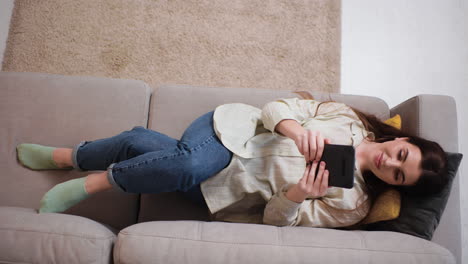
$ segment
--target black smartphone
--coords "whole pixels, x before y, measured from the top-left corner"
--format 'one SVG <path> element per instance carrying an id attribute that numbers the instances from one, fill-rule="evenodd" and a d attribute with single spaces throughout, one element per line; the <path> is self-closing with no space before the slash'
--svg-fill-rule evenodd
<path id="1" fill-rule="evenodd" d="M 343 145 L 329 144 L 325 144 L 324 149 L 321 160 L 326 163 L 326 168 L 329 172 L 329 181 L 328 185 L 337 187 L 346 188 L 352 188 L 354 181 L 355 159 L 355 150 L 353 146 Z"/>

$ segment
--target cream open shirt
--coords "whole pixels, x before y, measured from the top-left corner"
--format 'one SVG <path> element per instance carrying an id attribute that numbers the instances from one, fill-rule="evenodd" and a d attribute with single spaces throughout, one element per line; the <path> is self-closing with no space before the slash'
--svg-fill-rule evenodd
<path id="1" fill-rule="evenodd" d="M 260 223 L 282 226 L 340 227 L 352 225 L 362 220 L 369 211 L 370 203 L 363 189 L 363 178 L 357 162 L 355 168 L 354 188 L 348 189 L 333 187 L 328 189 L 326 196 L 319 198 L 308 197 L 302 204 L 291 201 L 284 196 L 291 184 L 296 184 L 303 175 L 306 165 L 305 160 L 292 139 L 274 132 L 275 126 L 284 119 L 294 119 L 307 129 L 320 131 L 323 137 L 331 139 L 333 144 L 351 145 L 355 147 L 367 136 L 373 137 L 372 133 L 367 132 L 357 115 L 345 104 L 335 102 L 322 104 L 314 118 L 319 102 L 312 100 L 304 100 L 297 98 L 276 100 L 265 105 L 262 110 L 252 106 L 240 103 L 226 104 L 217 107 L 214 114 L 214 127 L 217 135 L 225 146 L 234 153 L 230 164 L 220 172 L 202 183 L 201 189 L 214 220 L 235 222 Z"/>

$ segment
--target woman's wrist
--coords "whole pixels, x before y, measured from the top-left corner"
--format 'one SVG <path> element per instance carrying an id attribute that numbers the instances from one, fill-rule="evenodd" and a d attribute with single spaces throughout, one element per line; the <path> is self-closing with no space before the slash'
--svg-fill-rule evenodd
<path id="1" fill-rule="evenodd" d="M 293 185 L 292 187 L 288 189 L 288 190 L 285 194 L 286 198 L 294 202 L 298 203 L 302 203 L 305 199 L 304 195 L 298 192 L 296 188 L 294 188 L 298 185 Z"/>
<path id="2" fill-rule="evenodd" d="M 305 130 L 296 120 L 290 119 L 286 119 L 279 122 L 276 126 L 275 131 L 281 134 L 294 140 L 297 137 L 305 132 Z"/>

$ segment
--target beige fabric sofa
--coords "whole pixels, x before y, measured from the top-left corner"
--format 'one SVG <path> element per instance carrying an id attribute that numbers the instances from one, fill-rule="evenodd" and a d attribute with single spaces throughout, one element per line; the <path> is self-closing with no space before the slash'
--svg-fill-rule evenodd
<path id="1" fill-rule="evenodd" d="M 134 195 L 113 190 L 97 194 L 62 214 L 38 214 L 36 210 L 44 193 L 56 184 L 78 177 L 84 177 L 88 172 L 72 171 L 32 171 L 20 165 L 16 157 L 16 145 L 25 141 L 45 145 L 72 147 L 81 141 L 108 137 L 137 126 L 144 126 L 178 138 L 191 121 L 220 104 L 232 102 L 243 102 L 260 107 L 265 103 L 277 98 L 298 96 L 288 91 L 180 86 L 150 87 L 142 81 L 87 77 L 65 76 L 34 73 L 0 72 L 0 187 L 0 263 L 257 263 L 460 263 L 460 218 L 459 181 L 457 176 L 446 209 L 432 242 L 397 232 L 349 231 L 302 227 L 279 227 L 262 225 L 216 222 L 208 222 L 207 212 L 176 193 Z M 390 110 L 384 101 L 377 98 L 351 95 L 313 93 L 318 100 L 334 99 L 387 119 L 391 113 L 400 113 L 405 121 L 403 127 L 440 142 L 447 151 L 458 152 L 456 111 L 452 98 L 444 96 L 422 95 L 409 100 Z M 430 121 L 436 115 L 446 123 L 434 123 Z"/>

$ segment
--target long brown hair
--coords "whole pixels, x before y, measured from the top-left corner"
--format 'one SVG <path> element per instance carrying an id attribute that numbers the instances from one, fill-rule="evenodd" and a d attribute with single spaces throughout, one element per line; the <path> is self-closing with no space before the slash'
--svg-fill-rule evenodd
<path id="1" fill-rule="evenodd" d="M 393 140 L 400 137 L 405 137 L 409 138 L 408 142 L 418 147 L 421 151 L 422 155 L 422 159 L 421 163 L 422 173 L 418 180 L 414 185 L 409 186 L 391 186 L 393 187 L 409 195 L 426 195 L 438 192 L 443 188 L 448 181 L 447 166 L 447 156 L 445 152 L 438 143 L 424 139 L 400 130 L 383 122 L 374 115 L 366 114 L 354 108 L 350 107 L 356 114 L 362 122 L 366 130 L 374 133 L 375 137 L 374 142 L 381 143 Z M 370 171 L 363 171 L 363 177 L 366 183 L 367 195 L 373 200 L 384 190 L 390 187 L 390 185 L 381 180 Z M 312 95 L 306 91 L 294 92 L 306 99 L 314 99 Z M 318 107 L 325 103 L 334 102 L 334 101 L 321 102 Z"/>

